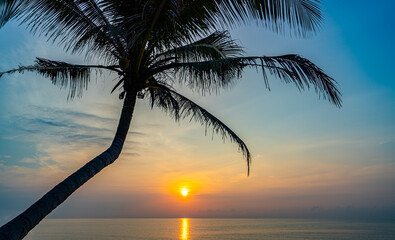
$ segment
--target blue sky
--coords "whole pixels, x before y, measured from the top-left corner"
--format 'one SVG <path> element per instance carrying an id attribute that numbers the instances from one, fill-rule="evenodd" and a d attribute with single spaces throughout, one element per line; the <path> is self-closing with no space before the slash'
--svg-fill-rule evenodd
<path id="1" fill-rule="evenodd" d="M 205 136 L 204 127 L 187 121 L 176 123 L 159 110 L 151 111 L 147 102 L 139 100 L 125 150 L 119 160 L 80 189 L 50 216 L 57 217 L 146 217 L 284 216 L 289 217 L 335 216 L 342 217 L 367 215 L 394 218 L 395 187 L 395 83 L 393 73 L 394 63 L 395 21 L 392 16 L 395 5 L 393 1 L 337 1 L 325 1 L 323 8 L 325 21 L 320 32 L 308 39 L 280 35 L 254 26 L 236 28 L 230 32 L 246 49 L 248 55 L 279 55 L 289 53 L 297 53 L 313 61 L 337 81 L 343 96 L 343 107 L 339 109 L 318 97 L 312 90 L 300 93 L 293 85 L 286 85 L 275 79 L 271 79 L 271 91 L 266 90 L 260 74 L 253 70 L 248 70 L 233 88 L 223 90 L 217 95 L 203 97 L 182 87 L 181 91 L 223 120 L 245 140 L 253 155 L 252 175 L 247 178 L 245 163 L 236 146 L 231 143 L 224 144 L 219 136 Z M 50 81 L 32 73 L 7 75 L 0 80 L 0 223 L 4 222 L 31 204 L 54 185 L 109 145 L 116 125 L 121 103 L 115 94 L 109 94 L 116 77 L 104 74 L 96 77 L 81 99 L 67 101 L 67 90 L 51 85 Z M 11 23 L 0 30 L 0 70 L 31 64 L 36 56 L 69 62 L 83 62 L 83 57 L 64 54 L 61 48 L 45 42 L 42 37 L 33 36 L 15 23 Z M 194 194 L 188 202 L 180 202 L 173 191 L 179 184 L 190 184 Z"/>

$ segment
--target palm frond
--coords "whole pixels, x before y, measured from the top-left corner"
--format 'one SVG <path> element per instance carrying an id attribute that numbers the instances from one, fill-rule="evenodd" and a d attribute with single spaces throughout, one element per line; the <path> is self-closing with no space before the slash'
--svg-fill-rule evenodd
<path id="1" fill-rule="evenodd" d="M 240 58 L 225 58 L 227 59 L 211 60 L 207 61 L 191 62 L 183 62 L 174 64 L 174 73 L 180 83 L 186 83 L 188 87 L 201 90 L 203 92 L 209 92 L 216 91 L 222 88 L 229 86 L 236 79 L 241 77 L 243 70 L 248 64 L 244 63 Z"/>
<path id="2" fill-rule="evenodd" d="M 320 0 L 251 0 L 221 0 L 217 1 L 219 10 L 218 14 L 220 23 L 227 25 L 252 21 L 260 21 L 273 30 L 281 33 L 286 25 L 287 25 L 293 28 L 297 34 L 303 35 L 316 31 L 320 24 L 321 20 Z"/>
<path id="3" fill-rule="evenodd" d="M 212 128 L 213 132 L 220 135 L 224 141 L 229 138 L 231 142 L 238 144 L 239 149 L 243 154 L 247 162 L 248 174 L 249 176 L 251 160 L 251 155 L 245 143 L 232 130 L 216 117 L 200 106 L 184 96 L 171 89 L 165 85 L 160 83 L 157 83 L 148 88 L 148 92 L 150 93 L 151 105 L 152 106 L 156 105 L 169 114 L 177 121 L 190 117 L 190 119 L 200 123 L 201 125 L 205 125 L 207 132 L 207 128 Z"/>
<path id="4" fill-rule="evenodd" d="M 110 18 L 114 16 L 111 13 L 107 15 L 106 16 L 105 12 L 101 9 L 106 7 L 106 3 L 102 1 L 96 2 L 98 1 L 93 0 L 89 0 L 86 2 L 90 4 L 88 4 L 86 9 L 90 8 L 89 12 L 93 13 L 94 12 L 96 16 L 96 19 L 106 26 L 111 35 L 114 37 L 114 40 L 121 40 L 118 38 L 122 37 L 116 29 L 110 22 Z"/>
<path id="5" fill-rule="evenodd" d="M 332 103 L 339 107 L 341 106 L 341 95 L 336 86 L 336 81 L 326 74 L 320 68 L 310 61 L 297 55 L 282 55 L 284 56 L 261 57 L 241 57 L 207 61 L 195 62 L 173 63 L 166 66 L 159 67 L 157 71 L 174 68 L 176 76 L 178 74 L 181 83 L 186 82 L 189 87 L 199 89 L 206 93 L 227 86 L 232 83 L 235 79 L 240 78 L 245 68 L 250 67 L 262 70 L 263 78 L 268 89 L 270 89 L 267 74 L 271 74 L 287 83 L 293 82 L 301 90 L 308 88 L 313 85 L 317 93 L 322 94 L 323 98 L 328 100 Z"/>
<path id="6" fill-rule="evenodd" d="M 320 6 L 320 0 L 220 0 L 216 1 L 198 0 L 185 0 L 183 1 L 168 1 L 163 15 L 157 30 L 161 32 L 162 39 L 179 39 L 187 40 L 216 29 L 220 26 L 225 27 L 230 27 L 241 24 L 254 22 L 262 24 L 277 32 L 284 32 L 286 27 L 293 28 L 296 34 L 304 36 L 316 31 L 319 27 L 322 20 Z M 155 1 L 150 1 L 151 5 L 160 4 Z M 160 29 L 167 31 L 162 33 Z"/>
<path id="7" fill-rule="evenodd" d="M 10 20 L 16 19 L 21 23 L 26 23 L 31 32 L 36 33 L 44 34 L 49 40 L 56 41 L 65 46 L 68 51 L 70 49 L 75 51 L 80 50 L 73 46 L 82 39 L 90 37 L 90 45 L 82 46 L 87 48 L 88 52 L 97 52 L 106 53 L 110 52 L 117 55 L 114 57 L 119 57 L 121 49 L 114 39 L 114 35 L 111 35 L 108 25 L 100 20 L 102 19 L 93 8 L 88 0 L 73 1 L 69 0 L 65 1 L 53 0 L 2 0 L 0 3 L 0 27 Z M 96 34 L 92 34 L 93 31 L 99 32 Z"/>
<path id="8" fill-rule="evenodd" d="M 20 2 L 12 0 L 1 0 L 0 3 L 0 28 L 2 27 L 9 21 L 17 15 L 18 8 L 20 4 Z"/>
<path id="9" fill-rule="evenodd" d="M 5 74 L 10 74 L 18 72 L 20 73 L 28 71 L 32 72 L 36 72 L 46 77 L 50 78 L 51 82 L 55 85 L 62 87 L 66 87 L 69 89 L 69 93 L 68 98 L 73 98 L 76 96 L 81 96 L 84 89 L 87 89 L 91 74 L 91 69 L 105 69 L 120 72 L 116 69 L 118 66 L 87 65 L 76 65 L 63 62 L 50 60 L 41 58 L 37 58 L 35 64 L 30 66 L 21 66 L 15 69 L 12 69 L 4 72 L 0 72 L 0 78 Z"/>
<path id="10" fill-rule="evenodd" d="M 215 31 L 215 32 L 206 37 L 189 44 L 169 50 L 159 55 L 161 57 L 173 57 L 179 62 L 193 62 L 209 60 L 215 60 L 227 58 L 240 56 L 244 52 L 241 46 L 236 43 L 231 37 L 228 31 Z"/>

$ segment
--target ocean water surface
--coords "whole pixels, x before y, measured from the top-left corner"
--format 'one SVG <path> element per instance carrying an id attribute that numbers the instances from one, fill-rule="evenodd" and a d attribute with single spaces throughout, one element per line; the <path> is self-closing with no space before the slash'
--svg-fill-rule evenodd
<path id="1" fill-rule="evenodd" d="M 25 239 L 32 240 L 103 240 L 107 239 L 124 240 L 140 239 L 143 240 L 161 240 L 176 239 L 180 240 L 211 239 L 246 239 L 250 240 L 259 239 L 349 239 L 355 240 L 372 239 L 395 240 L 395 222 L 352 221 L 290 219 L 213 219 L 191 218 L 148 219 L 134 218 L 125 218 L 121 219 L 46 219 L 36 227 L 33 231 L 29 233 Z"/>

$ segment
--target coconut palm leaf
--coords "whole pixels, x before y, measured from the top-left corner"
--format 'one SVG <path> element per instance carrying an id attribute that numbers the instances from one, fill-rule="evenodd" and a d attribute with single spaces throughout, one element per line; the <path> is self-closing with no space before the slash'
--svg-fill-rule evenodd
<path id="1" fill-rule="evenodd" d="M 216 31 L 208 36 L 192 43 L 179 47 L 172 49 L 161 54 L 158 56 L 163 56 L 168 57 L 173 56 L 177 61 L 184 62 L 193 62 L 209 60 L 215 60 L 239 56 L 244 52 L 241 46 L 238 45 L 231 37 L 228 31 Z"/>
<path id="2" fill-rule="evenodd" d="M 219 25 L 226 27 L 253 22 L 261 23 L 277 32 L 282 32 L 286 26 L 293 28 L 298 35 L 306 35 L 317 30 L 321 21 L 321 14 L 319 4 L 320 0 L 268 0 L 264 1 L 260 0 L 220 0 L 216 1 L 196 0 L 186 0 L 184 1 L 167 1 L 164 11 L 167 13 L 162 15 L 163 19 L 158 22 L 157 29 L 166 29 L 169 35 L 176 32 L 180 33 L 178 26 L 181 26 L 186 29 L 185 36 L 191 37 L 191 34 L 195 34 L 207 33 L 208 30 L 217 29 Z M 161 1 L 149 1 L 153 9 L 158 6 Z"/>
<path id="3" fill-rule="evenodd" d="M 33 33 L 43 33 L 49 40 L 56 41 L 65 46 L 65 50 L 82 50 L 73 46 L 79 41 L 84 38 L 90 40 L 88 45 L 83 46 L 96 53 L 99 49 L 101 53 L 111 51 L 109 52 L 120 54 L 122 50 L 116 40 L 116 36 L 110 34 L 109 26 L 102 19 L 90 2 L 81 0 L 77 1 L 67 0 L 68 1 L 50 0 L 2 0 L 0 3 L 0 27 L 10 20 L 15 19 L 19 20 L 21 23 L 25 23 Z M 101 33 L 91 34 L 97 31 Z"/>
<path id="4" fill-rule="evenodd" d="M 254 0 L 250 1 L 244 0 L 217 0 L 219 10 L 218 15 L 221 23 L 225 25 L 230 25 L 252 21 L 262 22 L 273 30 L 281 33 L 286 25 L 287 25 L 293 28 L 298 34 L 305 35 L 316 30 L 319 25 L 321 20 L 321 16 L 319 4 L 320 0 L 268 0 L 264 1 L 260 0 Z"/>
<path id="5" fill-rule="evenodd" d="M 18 8 L 20 4 L 16 1 L 11 1 L 1 0 L 0 3 L 0 28 L 4 26 L 8 21 L 15 17 L 18 13 Z"/>
<path id="6" fill-rule="evenodd" d="M 109 19 L 112 15 L 111 12 L 106 11 L 105 6 L 106 8 L 106 3 L 105 1 L 101 1 L 97 2 L 93 0 L 87 0 L 85 6 L 87 7 L 84 9 L 89 9 L 89 11 L 87 11 L 89 15 L 95 15 L 95 19 L 102 23 L 99 25 L 105 25 L 108 33 L 112 38 L 118 49 L 119 54 L 120 53 L 124 52 L 124 44 L 122 43 L 123 37 L 117 29 L 111 24 Z M 89 14 L 90 11 L 93 14 Z M 103 7 L 104 11 L 102 9 Z"/>
<path id="7" fill-rule="evenodd" d="M 155 1 L 131 1 L 127 4 L 124 4 L 125 1 L 117 1 L 113 4 L 117 16 L 121 16 L 123 28 L 127 30 L 129 40 L 134 42 L 142 35 L 146 36 L 149 29 L 149 41 L 153 42 L 159 46 L 165 45 L 168 49 L 170 44 L 178 44 L 187 42 L 191 42 L 195 39 L 215 29 L 220 25 L 224 27 L 229 26 L 233 26 L 254 21 L 265 25 L 278 32 L 282 32 L 286 26 L 295 29 L 295 32 L 303 36 L 315 31 L 319 26 L 321 19 L 319 0 L 254 0 L 250 1 L 244 0 L 221 0 L 217 1 L 197 0 L 171 1 Z M 157 17 L 155 17 L 159 9 L 162 14 Z"/>
<path id="8" fill-rule="evenodd" d="M 241 46 L 240 46 L 232 39 L 227 31 L 219 32 L 218 31 L 213 33 L 206 37 L 189 44 L 166 51 L 155 55 L 149 59 L 146 64 L 149 68 L 154 69 L 163 66 L 172 62 L 193 62 L 211 60 L 215 60 L 239 56 L 244 52 Z"/>
<path id="9" fill-rule="evenodd" d="M 207 132 L 207 128 L 212 128 L 213 132 L 220 135 L 224 140 L 229 138 L 231 142 L 238 144 L 239 149 L 243 154 L 247 161 L 248 173 L 250 172 L 251 156 L 247 146 L 240 137 L 221 121 L 213 115 L 203 108 L 189 99 L 173 90 L 169 87 L 162 83 L 155 82 L 148 89 L 150 96 L 151 104 L 152 108 L 155 105 L 171 115 L 176 121 L 190 117 L 190 119 L 200 123 L 201 125 L 205 125 Z"/>
<path id="10" fill-rule="evenodd" d="M 322 95 L 324 99 L 328 99 L 332 103 L 340 107 L 341 105 L 340 93 L 336 86 L 336 82 L 321 69 L 309 60 L 296 55 L 281 55 L 283 56 L 261 57 L 240 57 L 206 61 L 196 62 L 176 62 L 160 67 L 152 72 L 155 73 L 164 69 L 174 69 L 175 75 L 179 77 L 181 83 L 187 83 L 188 87 L 200 89 L 204 92 L 208 92 L 225 87 L 232 83 L 235 79 L 240 78 L 245 68 L 252 67 L 261 70 L 266 85 L 270 90 L 267 74 L 271 74 L 287 83 L 293 82 L 301 90 L 308 88 L 312 85 L 318 93 Z"/>
<path id="11" fill-rule="evenodd" d="M 91 69 L 105 69 L 118 72 L 117 68 L 118 66 L 87 65 L 79 65 L 71 64 L 63 62 L 50 60 L 41 58 L 37 58 L 34 65 L 30 66 L 21 66 L 15 69 L 9 70 L 5 72 L 0 72 L 0 78 L 5 74 L 11 74 L 17 72 L 21 73 L 28 71 L 32 72 L 36 72 L 46 77 L 50 78 L 51 82 L 55 85 L 62 87 L 66 87 L 69 89 L 69 93 L 68 98 L 74 98 L 77 94 L 77 96 L 81 96 L 83 90 L 87 89 L 91 74 Z"/>

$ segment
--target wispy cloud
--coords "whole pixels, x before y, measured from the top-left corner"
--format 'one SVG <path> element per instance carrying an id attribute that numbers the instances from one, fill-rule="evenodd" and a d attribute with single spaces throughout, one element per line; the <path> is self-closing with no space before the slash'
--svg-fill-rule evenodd
<path id="1" fill-rule="evenodd" d="M 66 173 L 86 162 L 109 146 L 112 140 L 117 122 L 117 118 L 110 118 L 101 116 L 97 114 L 88 113 L 53 107 L 45 107 L 33 105 L 28 112 L 24 113 L 16 112 L 12 115 L 4 116 L 9 119 L 5 123 L 8 130 L 3 133 L 1 137 L 6 140 L 11 138 L 14 144 L 18 142 L 22 144 L 27 141 L 35 146 L 35 151 L 32 156 L 19 159 L 6 155 L 0 156 L 1 161 L 7 161 L 7 165 L 1 164 L 0 167 L 1 177 L 0 181 L 5 185 L 16 186 L 40 186 L 47 183 L 30 180 L 35 178 L 43 181 L 47 181 L 42 177 L 46 175 L 52 179 L 61 172 Z M 124 157 L 139 156 L 133 149 L 140 144 L 138 138 L 145 135 L 141 132 L 131 131 L 129 134 L 133 136 L 133 141 L 128 141 L 128 146 L 125 147 L 125 152 Z"/>

